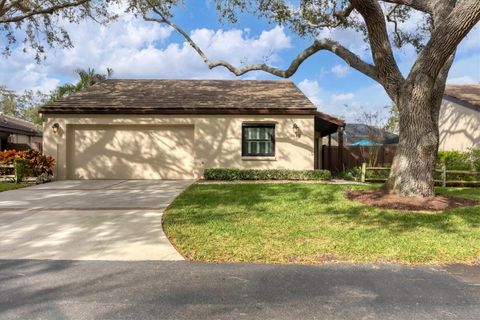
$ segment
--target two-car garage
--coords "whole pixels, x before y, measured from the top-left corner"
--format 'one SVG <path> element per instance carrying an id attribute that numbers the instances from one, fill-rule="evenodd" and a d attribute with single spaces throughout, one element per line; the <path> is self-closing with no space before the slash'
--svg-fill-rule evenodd
<path id="1" fill-rule="evenodd" d="M 192 179 L 194 175 L 194 154 L 193 150 L 194 138 L 194 125 L 189 125 L 69 125 L 67 131 L 67 170 L 69 179 Z"/>

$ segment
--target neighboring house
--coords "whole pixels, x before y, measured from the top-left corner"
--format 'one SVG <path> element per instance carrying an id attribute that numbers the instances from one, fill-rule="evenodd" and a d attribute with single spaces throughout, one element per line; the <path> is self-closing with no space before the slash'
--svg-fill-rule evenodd
<path id="1" fill-rule="evenodd" d="M 0 146 L 1 150 L 11 149 L 22 150 L 31 148 L 36 150 L 40 150 L 42 145 L 42 132 L 32 123 L 28 121 L 0 113 Z"/>
<path id="2" fill-rule="evenodd" d="M 44 119 L 44 152 L 57 158 L 57 179 L 172 179 L 201 178 L 204 168 L 313 169 L 320 166 L 322 137 L 332 134 L 344 126 L 343 121 L 319 112 L 306 96 L 291 81 L 233 81 L 211 80 L 108 80 L 78 93 L 72 94 L 64 99 L 42 107 L 40 111 Z"/>
<path id="3" fill-rule="evenodd" d="M 470 148 L 475 147 L 480 147 L 480 84 L 474 84 L 470 85 L 447 85 L 443 99 L 439 117 L 440 145 L 440 150 L 449 150 L 466 151 Z"/>

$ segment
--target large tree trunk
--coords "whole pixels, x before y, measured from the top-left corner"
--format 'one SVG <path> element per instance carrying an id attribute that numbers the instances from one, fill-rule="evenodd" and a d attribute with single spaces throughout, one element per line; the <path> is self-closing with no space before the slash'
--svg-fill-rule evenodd
<path id="1" fill-rule="evenodd" d="M 434 173 L 439 142 L 438 117 L 441 101 L 437 96 L 443 94 L 443 87 L 438 88 L 427 81 L 420 81 L 413 85 L 407 85 L 403 87 L 398 100 L 399 118 L 399 132 L 400 140 L 386 187 L 388 191 L 403 196 L 416 196 L 429 197 L 434 196 Z"/>

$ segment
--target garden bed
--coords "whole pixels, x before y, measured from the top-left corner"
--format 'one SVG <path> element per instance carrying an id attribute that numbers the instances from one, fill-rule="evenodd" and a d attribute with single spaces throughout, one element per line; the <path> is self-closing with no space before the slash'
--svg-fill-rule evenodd
<path id="1" fill-rule="evenodd" d="M 475 206 L 480 204 L 478 201 L 471 199 L 439 195 L 430 198 L 412 197 L 403 197 L 393 194 L 386 193 L 382 190 L 352 190 L 345 193 L 346 198 L 353 201 L 357 201 L 363 204 L 379 208 L 390 209 L 416 211 L 440 211 L 462 207 Z"/>

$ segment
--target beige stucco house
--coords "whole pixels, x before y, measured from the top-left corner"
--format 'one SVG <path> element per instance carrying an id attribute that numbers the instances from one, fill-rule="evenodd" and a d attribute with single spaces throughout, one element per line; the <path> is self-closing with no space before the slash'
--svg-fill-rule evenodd
<path id="1" fill-rule="evenodd" d="M 57 158 L 56 179 L 183 179 L 200 178 L 205 168 L 259 168 L 312 169 L 321 167 L 321 138 L 340 130 L 344 125 L 343 121 L 319 112 L 303 93 L 291 81 L 156 80 L 108 80 L 57 102 L 42 107 L 41 112 L 44 119 L 44 153 Z"/>
<path id="2" fill-rule="evenodd" d="M 480 84 L 475 84 L 471 85 L 447 85 L 440 113 L 439 121 L 440 141 L 440 150 L 449 150 L 466 151 L 470 148 L 475 147 L 480 147 Z"/>

